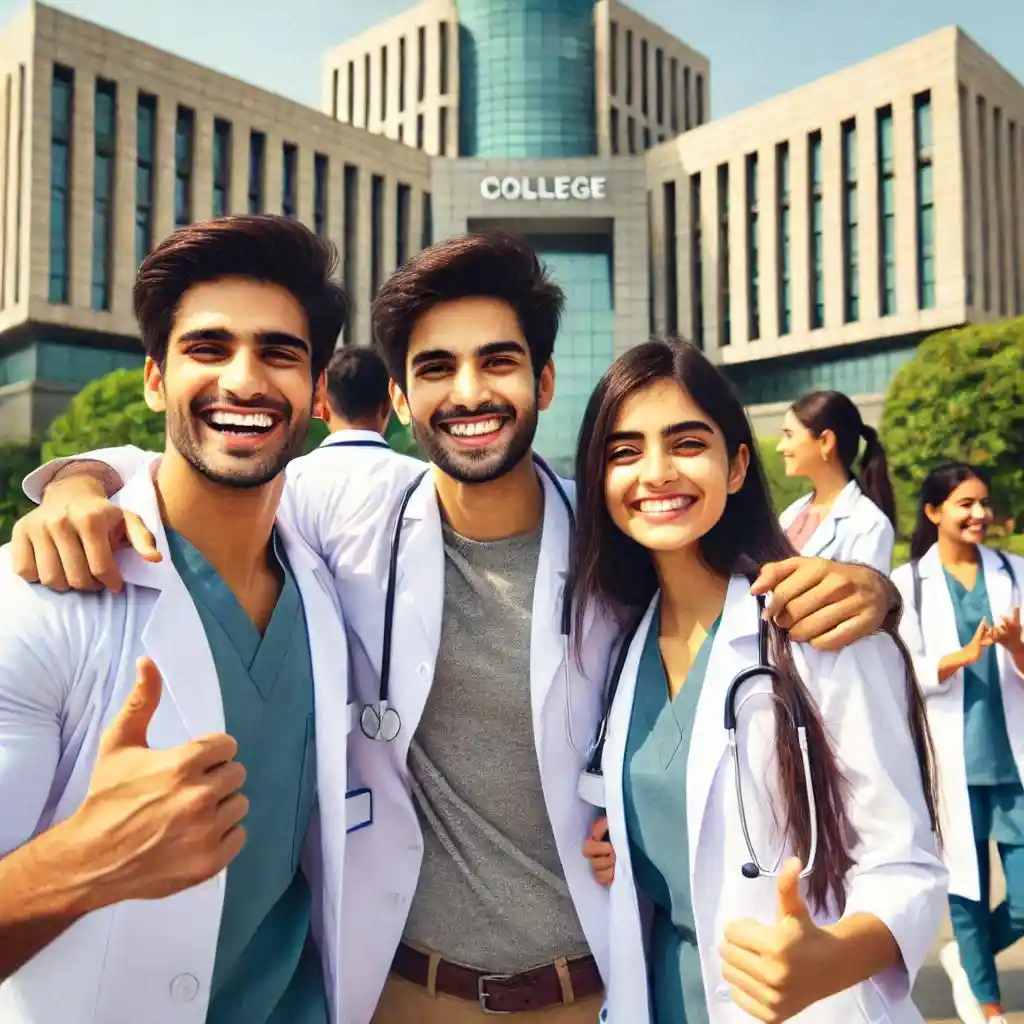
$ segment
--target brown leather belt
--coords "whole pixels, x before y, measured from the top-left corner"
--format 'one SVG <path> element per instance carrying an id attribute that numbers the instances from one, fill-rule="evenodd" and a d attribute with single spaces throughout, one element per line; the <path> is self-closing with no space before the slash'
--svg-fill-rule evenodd
<path id="1" fill-rule="evenodd" d="M 512 975 L 489 974 L 441 960 L 437 967 L 435 987 L 436 992 L 479 1004 L 484 1013 L 501 1015 L 538 1010 L 566 1003 L 562 981 L 554 963 Z M 565 962 L 571 987 L 570 1001 L 583 999 L 599 993 L 604 986 L 593 956 L 587 956 Z M 392 969 L 398 976 L 422 987 L 429 987 L 430 956 L 402 943 L 393 961 Z"/>

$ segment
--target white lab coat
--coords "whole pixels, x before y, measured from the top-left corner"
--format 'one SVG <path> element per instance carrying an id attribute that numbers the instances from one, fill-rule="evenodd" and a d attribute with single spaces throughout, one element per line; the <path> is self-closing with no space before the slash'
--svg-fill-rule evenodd
<path id="1" fill-rule="evenodd" d="M 852 789 L 848 804 L 850 819 L 860 839 L 852 851 L 857 863 L 848 877 L 846 913 L 869 912 L 885 922 L 901 947 L 904 965 L 807 1009 L 792 1020 L 806 1024 L 908 1024 L 923 1020 L 908 997 L 914 978 L 936 936 L 946 905 L 946 873 L 936 852 L 907 721 L 904 667 L 894 643 L 877 634 L 833 654 L 821 654 L 806 645 L 792 645 L 797 668 L 820 709 Z M 740 867 L 750 859 L 741 829 L 723 714 L 727 690 L 735 674 L 757 663 L 758 607 L 743 577 L 731 581 L 696 712 L 687 776 L 687 827 L 695 923 L 711 1024 L 739 1024 L 750 1019 L 730 998 L 718 950 L 727 924 L 749 917 L 770 925 L 776 920 L 777 886 L 772 878 L 743 878 Z M 622 782 L 624 757 L 640 660 L 657 600 L 656 596 L 632 642 L 611 711 L 603 767 L 611 841 L 618 854 L 611 892 L 612 946 L 606 1005 L 608 1024 L 643 1024 L 649 1020 L 643 913 L 634 882 L 625 822 Z M 737 737 L 750 837 L 761 863 L 774 864 L 781 843 L 770 808 L 780 806 L 773 765 L 775 746 L 775 701 L 754 696 L 739 712 Z M 741 695 L 769 691 L 770 681 L 763 676 L 746 684 Z"/>
<path id="2" fill-rule="evenodd" d="M 885 574 L 892 572 L 895 532 L 892 524 L 878 506 L 864 494 L 856 480 L 851 479 L 836 499 L 828 514 L 822 521 L 800 551 L 800 555 L 824 558 L 840 562 L 858 562 L 868 565 Z M 790 505 L 780 516 L 780 524 L 786 531 L 810 502 L 813 496 L 809 494 Z"/>
<path id="3" fill-rule="evenodd" d="M 148 654 L 162 673 L 164 692 L 148 733 L 150 747 L 164 749 L 224 729 L 223 708 L 214 664 L 199 615 L 170 558 L 150 473 L 135 474 L 118 496 L 119 504 L 140 514 L 154 535 L 164 560 L 150 565 L 128 551 L 117 559 L 127 585 L 123 593 L 55 593 L 15 577 L 5 548 L 0 569 L 0 856 L 75 813 L 87 792 L 101 735 L 134 686 L 136 658 Z M 225 871 L 205 883 L 162 900 L 122 902 L 84 917 L 0 986 L 0 1021 L 9 1024 L 203 1024 L 206 1018 L 225 888 Z M 348 703 L 346 632 L 327 571 L 284 522 L 277 524 L 303 601 L 314 673 L 318 804 L 304 849 L 303 866 L 314 894 L 313 931 L 321 953 L 332 1024 L 341 1023 L 341 878 L 346 836 L 346 746 L 354 709 Z M 367 796 L 354 794 L 348 811 L 366 811 Z"/>
<path id="4" fill-rule="evenodd" d="M 401 496 L 414 479 L 426 473 L 406 509 L 398 565 L 390 700 L 402 717 L 402 731 L 392 744 L 367 740 L 357 726 L 349 740 L 350 786 L 372 790 L 374 827 L 351 834 L 346 845 L 344 940 L 344 1024 L 367 1024 L 379 999 L 403 932 L 418 880 L 423 854 L 423 838 L 409 786 L 406 757 L 433 682 L 440 640 L 444 590 L 444 548 L 439 504 L 428 464 L 395 458 L 380 461 L 356 479 L 333 473 L 308 473 L 287 480 L 280 513 L 327 563 L 333 573 L 349 631 L 353 684 L 359 706 L 378 700 L 385 599 L 392 534 Z M 590 614 L 585 627 L 583 665 L 578 667 L 574 651 L 566 664 L 561 633 L 561 601 L 570 548 L 570 522 L 552 482 L 542 473 L 545 509 L 532 613 L 531 688 L 534 733 L 544 796 L 566 880 L 590 948 L 605 978 L 609 961 L 608 892 L 596 882 L 581 849 L 597 812 L 577 794 L 577 785 L 600 717 L 600 696 L 616 631 L 612 622 Z M 124 447 L 84 454 L 112 465 L 125 478 L 153 455 Z M 27 477 L 24 490 L 34 501 L 63 460 L 55 460 Z M 562 481 L 571 502 L 575 485 Z"/>
<path id="5" fill-rule="evenodd" d="M 939 769 L 940 817 L 944 842 L 944 856 L 950 872 L 950 892 L 975 901 L 982 898 L 966 776 L 963 707 L 963 670 L 956 671 L 941 684 L 938 680 L 938 661 L 961 648 L 953 607 L 936 543 L 920 558 L 921 616 L 914 609 L 912 566 L 908 563 L 898 567 L 891 576 L 904 601 L 899 631 L 913 658 L 916 675 L 924 695 Z M 1024 780 L 1024 680 L 1005 648 L 998 646 L 997 655 L 1008 736 L 1018 771 Z M 979 547 L 990 608 L 996 623 L 1014 609 L 1012 581 L 994 552 L 983 546 Z M 1024 559 L 1009 554 L 1018 583 L 1024 587 Z"/>

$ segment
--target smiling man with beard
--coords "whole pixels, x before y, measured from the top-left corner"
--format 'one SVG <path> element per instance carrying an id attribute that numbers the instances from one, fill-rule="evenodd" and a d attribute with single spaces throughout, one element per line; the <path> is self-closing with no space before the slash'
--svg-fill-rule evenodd
<path id="1" fill-rule="evenodd" d="M 372 308 L 375 337 L 392 379 L 392 402 L 434 465 L 417 467 L 391 459 L 357 475 L 306 473 L 286 484 L 281 511 L 332 569 L 349 628 L 354 686 L 363 707 L 364 734 L 354 730 L 349 746 L 350 786 L 373 790 L 374 827 L 354 833 L 346 842 L 343 931 L 345 1020 L 349 1024 L 455 1024 L 499 1011 L 526 1023 L 596 1021 L 610 942 L 608 894 L 595 880 L 581 849 L 597 814 L 576 792 L 600 715 L 601 689 L 620 624 L 612 616 L 588 616 L 580 663 L 567 650 L 563 598 L 573 532 L 573 487 L 532 456 L 538 417 L 552 402 L 555 386 L 553 353 L 564 297 L 528 244 L 501 232 L 444 240 L 410 260 L 380 290 Z M 758 585 L 774 590 L 771 611 L 797 637 L 835 648 L 874 631 L 891 605 L 892 589 L 866 568 L 798 558 L 766 569 Z M 49 486 L 43 506 L 21 522 L 19 552 L 20 571 L 57 581 L 51 550 L 70 523 L 111 514 L 95 482 L 76 477 Z M 90 555 L 69 558 L 84 585 L 117 577 L 110 554 L 113 531 L 125 529 L 118 514 L 115 525 L 76 530 Z M 116 471 L 106 493 L 152 456 L 122 448 L 95 453 Z M 53 463 L 26 484 L 32 495 L 57 473 L 80 473 L 85 466 Z M 389 678 L 388 715 L 381 700 L 382 674 Z M 131 527 L 132 542 L 145 551 L 145 533 Z"/>
<path id="2" fill-rule="evenodd" d="M 315 382 L 330 357 L 346 318 L 347 299 L 333 279 L 333 248 L 285 217 L 240 217 L 194 224 L 169 237 L 143 261 L 133 295 L 145 351 L 145 399 L 152 410 L 167 412 L 165 452 L 128 481 L 117 500 L 154 539 L 153 552 L 122 557 L 123 588 L 99 594 L 55 593 L 17 579 L 3 550 L 0 578 L 0 1017 L 5 1023 L 122 1024 L 327 1024 L 338 1004 L 340 887 L 346 830 L 347 644 L 344 626 L 323 565 L 276 519 L 284 468 L 305 443 Z M 318 948 L 311 940 L 314 921 L 327 922 Z M 65 532 L 58 551 L 76 542 Z"/>

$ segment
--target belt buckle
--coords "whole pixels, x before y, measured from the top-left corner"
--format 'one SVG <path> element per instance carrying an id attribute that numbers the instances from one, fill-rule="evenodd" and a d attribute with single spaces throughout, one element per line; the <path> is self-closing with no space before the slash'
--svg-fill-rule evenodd
<path id="1" fill-rule="evenodd" d="M 488 1001 L 489 995 L 486 989 L 487 983 L 493 981 L 508 981 L 513 975 L 495 974 L 482 974 L 477 977 L 478 1000 L 481 1010 L 484 1014 L 493 1015 L 510 1015 L 513 1011 L 504 1011 L 492 1009 L 488 1006 Z"/>

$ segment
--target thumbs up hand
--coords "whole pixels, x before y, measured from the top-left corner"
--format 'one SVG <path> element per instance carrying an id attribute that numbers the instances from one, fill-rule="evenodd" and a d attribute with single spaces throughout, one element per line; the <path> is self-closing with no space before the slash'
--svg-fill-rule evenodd
<path id="1" fill-rule="evenodd" d="M 729 984 L 733 1001 L 755 1019 L 771 1024 L 788 1020 L 812 1004 L 833 993 L 828 984 L 830 974 L 828 960 L 836 941 L 814 923 L 799 888 L 799 878 L 802 866 L 798 858 L 787 860 L 777 880 L 777 921 L 770 927 L 754 920 L 743 920 L 727 926 L 720 952 L 723 963 L 723 979 Z"/>
<path id="2" fill-rule="evenodd" d="M 150 750 L 146 734 L 162 697 L 162 678 L 150 658 L 139 658 L 135 686 L 102 737 L 87 797 L 71 820 L 76 846 L 88 860 L 89 875 L 104 892 L 103 905 L 128 899 L 154 899 L 168 896 L 212 878 L 237 856 L 245 843 L 245 832 L 240 823 L 249 808 L 247 799 L 239 791 L 245 780 L 245 769 L 234 759 L 238 744 L 224 733 L 194 740 L 168 750 Z"/>

